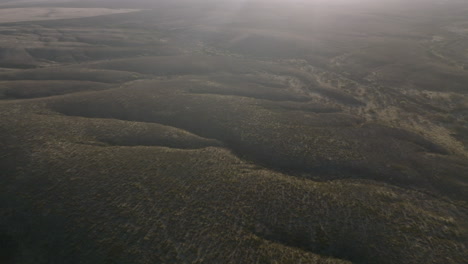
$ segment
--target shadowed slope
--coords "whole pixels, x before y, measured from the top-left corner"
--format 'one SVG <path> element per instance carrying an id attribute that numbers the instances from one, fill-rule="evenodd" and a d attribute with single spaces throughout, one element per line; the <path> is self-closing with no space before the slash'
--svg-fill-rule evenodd
<path id="1" fill-rule="evenodd" d="M 304 177 L 323 179 L 352 178 L 371 179 L 434 191 L 465 201 L 466 185 L 463 173 L 467 168 L 465 163 L 457 157 L 448 156 L 446 150 L 415 134 L 405 131 L 371 123 L 367 124 L 360 118 L 341 113 L 318 113 L 279 111 L 272 111 L 262 106 L 263 102 L 248 98 L 214 95 L 191 94 L 185 87 L 192 89 L 205 86 L 204 80 L 191 78 L 171 81 L 150 81 L 134 83 L 129 87 L 87 96 L 65 98 L 49 102 L 52 108 L 68 115 L 114 118 L 118 119 L 160 123 L 185 129 L 199 135 L 220 140 L 241 156 L 281 171 L 296 173 Z M 452 177 L 440 178 L 436 175 L 443 172 Z"/>
<path id="2" fill-rule="evenodd" d="M 2 225 L 11 226 L 7 234 L 17 241 L 29 241 L 40 235 L 45 244 L 24 244 L 16 256 L 24 264 L 33 256 L 36 261 L 51 260 L 72 263 L 86 261 L 123 263 L 130 261 L 135 263 L 189 261 L 237 263 L 276 259 L 284 263 L 310 262 L 315 263 L 347 263 L 327 256 L 348 260 L 354 263 L 393 263 L 397 260 L 406 263 L 440 263 L 441 258 L 447 263 L 459 263 L 464 257 L 463 243 L 464 231 L 462 219 L 467 215 L 454 206 L 418 193 L 372 182 L 337 181 L 326 183 L 303 180 L 266 170 L 240 160 L 225 149 L 212 147 L 196 150 L 185 150 L 145 146 L 127 147 L 90 144 L 97 135 L 104 135 L 112 127 L 124 129 L 123 134 L 129 133 L 139 135 L 138 131 L 156 128 L 160 131 L 173 129 L 150 124 L 60 116 L 45 112 L 40 105 L 4 103 L 2 109 L 4 144 L 10 147 L 7 153 L 2 147 L 2 195 L 11 198 L 3 201 Z M 43 225 L 36 231 L 26 233 L 12 226 L 35 226 L 27 220 L 40 216 L 47 222 L 54 221 L 55 225 L 48 227 Z M 24 218 L 7 213 L 14 209 L 29 216 Z M 94 241 L 63 248 L 74 241 Z M 185 135 L 186 140 L 196 143 L 197 137 Z M 10 154 L 15 152 L 23 154 L 22 160 Z M 54 247 L 54 252 L 45 249 L 48 245 Z M 62 237 L 52 235 L 58 232 L 66 235 Z M 40 230 L 50 230 L 49 235 Z M 26 123 L 29 129 L 21 129 Z"/>
<path id="3" fill-rule="evenodd" d="M 196 1 L 152 1 L 96 0 L 33 4 L 45 7 L 100 7 L 141 8 L 146 11 L 86 18 L 0 24 L 0 68 L 0 80 L 0 254 L 0 261 L 18 264 L 57 263 L 213 263 L 422 264 L 457 264 L 466 263 L 468 228 L 467 94 L 466 47 L 467 4 L 460 1 L 382 1 L 305 1 Z"/>

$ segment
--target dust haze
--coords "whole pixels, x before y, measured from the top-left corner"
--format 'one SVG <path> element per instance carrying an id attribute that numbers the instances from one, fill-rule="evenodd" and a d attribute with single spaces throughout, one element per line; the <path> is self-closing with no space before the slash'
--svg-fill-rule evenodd
<path id="1" fill-rule="evenodd" d="M 69 263 L 205 263 L 460 264 L 468 260 L 468 2 L 453 0 L 380 1 L 336 0 L 224 0 L 133 1 L 115 0 L 42 0 L 30 1 L 0 0 L 0 263 L 14 264 Z"/>

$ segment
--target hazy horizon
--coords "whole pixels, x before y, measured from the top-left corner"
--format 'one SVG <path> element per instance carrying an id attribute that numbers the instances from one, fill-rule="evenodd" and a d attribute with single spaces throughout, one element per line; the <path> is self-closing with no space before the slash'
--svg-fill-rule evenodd
<path id="1" fill-rule="evenodd" d="M 207 263 L 284 264 L 462 264 L 468 257 L 468 1 L 454 0 L 363 0 L 159 0 L 70 0 L 0 0 L 0 264 L 94 263 L 99 264 Z"/>

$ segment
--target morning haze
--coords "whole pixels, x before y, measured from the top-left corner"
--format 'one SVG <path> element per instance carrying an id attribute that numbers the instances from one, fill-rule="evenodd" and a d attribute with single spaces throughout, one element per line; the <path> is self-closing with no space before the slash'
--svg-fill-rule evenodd
<path id="1" fill-rule="evenodd" d="M 467 262 L 468 216 L 468 2 L 452 0 L 400 1 L 317 0 L 135 1 L 113 0 L 54 1 L 42 0 L 30 1 L 0 0 L 0 264 L 82 263 L 197 263 L 460 264 Z"/>

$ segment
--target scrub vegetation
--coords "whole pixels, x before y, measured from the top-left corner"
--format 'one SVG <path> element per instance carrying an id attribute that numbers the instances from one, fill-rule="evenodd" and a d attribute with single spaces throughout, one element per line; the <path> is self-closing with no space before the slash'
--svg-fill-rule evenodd
<path id="1" fill-rule="evenodd" d="M 462 264 L 468 259 L 468 49 L 468 5 L 456 0 L 429 5 L 419 1 L 403 4 L 396 0 L 385 0 L 378 4 L 348 1 L 198 1 L 96 1 L 40 2 L 0 1 L 0 9 L 26 8 L 16 14 L 26 14 L 28 10 L 64 12 L 80 9 L 72 15 L 56 13 L 41 21 L 20 18 L 0 25 L 0 263 L 299 263 Z M 105 15 L 95 11 L 107 8 L 116 9 Z"/>

